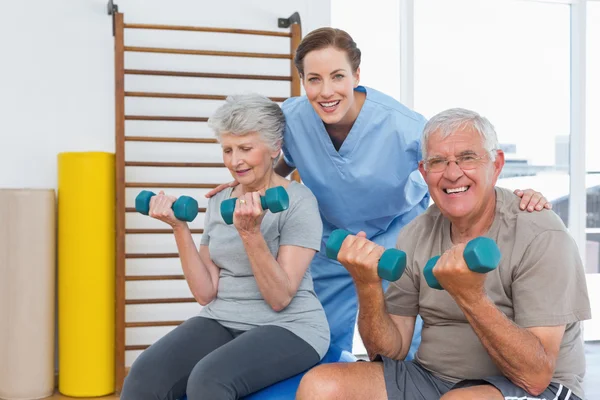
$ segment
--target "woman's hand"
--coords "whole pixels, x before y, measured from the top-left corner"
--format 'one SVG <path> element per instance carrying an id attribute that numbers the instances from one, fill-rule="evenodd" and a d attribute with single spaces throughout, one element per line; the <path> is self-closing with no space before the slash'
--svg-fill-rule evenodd
<path id="1" fill-rule="evenodd" d="M 150 200 L 150 205 L 149 216 L 164 222 L 168 224 L 174 228 L 177 226 L 186 225 L 186 222 L 178 220 L 175 216 L 173 211 L 172 206 L 177 199 L 177 197 L 167 195 L 161 190 L 157 195 L 153 196 Z"/>
<path id="2" fill-rule="evenodd" d="M 228 183 L 222 184 L 213 189 L 207 193 L 205 195 L 206 198 L 210 198 L 214 196 L 214 195 L 227 188 L 237 186 L 239 183 L 235 180 L 233 181 Z"/>
<path id="3" fill-rule="evenodd" d="M 261 208 L 260 192 L 249 192 L 237 198 L 233 218 L 233 223 L 241 236 L 246 235 L 250 235 L 260 233 L 260 227 L 266 211 Z"/>
<path id="4" fill-rule="evenodd" d="M 532 189 L 527 189 L 525 190 L 515 189 L 514 194 L 521 198 L 520 209 L 523 210 L 528 209 L 526 210 L 530 212 L 537 211 L 541 211 L 543 208 L 548 209 L 552 209 L 552 205 L 541 193 L 536 191 Z"/>

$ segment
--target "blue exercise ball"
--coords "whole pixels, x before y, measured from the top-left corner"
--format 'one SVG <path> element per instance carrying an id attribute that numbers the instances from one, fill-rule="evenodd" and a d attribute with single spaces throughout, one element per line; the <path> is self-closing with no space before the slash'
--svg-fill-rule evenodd
<path id="1" fill-rule="evenodd" d="M 295 400 L 295 396 L 299 385 L 302 378 L 307 371 L 303 372 L 258 391 L 242 398 L 244 400 Z M 331 345 L 323 359 L 316 365 L 339 362 L 354 362 L 358 360 L 352 353 L 345 351 L 334 345 Z M 184 397 L 180 400 L 187 400 L 187 397 Z"/>

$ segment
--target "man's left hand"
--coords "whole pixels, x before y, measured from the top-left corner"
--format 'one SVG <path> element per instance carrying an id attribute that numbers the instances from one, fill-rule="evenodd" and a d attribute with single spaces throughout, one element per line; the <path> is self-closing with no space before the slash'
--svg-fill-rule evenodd
<path id="1" fill-rule="evenodd" d="M 462 243 L 454 246 L 445 252 L 438 260 L 432 272 L 440 284 L 452 297 L 464 299 L 470 301 L 485 296 L 485 291 L 484 286 L 486 275 L 472 271 L 468 268 L 463 255 L 466 244 Z"/>

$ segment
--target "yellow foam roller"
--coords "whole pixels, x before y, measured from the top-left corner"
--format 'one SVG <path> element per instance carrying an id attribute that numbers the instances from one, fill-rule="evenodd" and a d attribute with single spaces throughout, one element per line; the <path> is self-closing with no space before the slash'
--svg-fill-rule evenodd
<path id="1" fill-rule="evenodd" d="M 114 329 L 115 309 L 114 304 L 115 282 L 115 161 L 114 154 L 101 152 L 70 152 L 58 154 L 58 321 L 59 331 L 58 356 L 59 390 L 62 394 L 75 397 L 91 397 L 114 393 Z"/>

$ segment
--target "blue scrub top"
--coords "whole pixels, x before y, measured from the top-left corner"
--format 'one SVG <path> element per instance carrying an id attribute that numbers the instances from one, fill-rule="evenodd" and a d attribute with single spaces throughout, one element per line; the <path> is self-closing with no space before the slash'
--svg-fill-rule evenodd
<path id="1" fill-rule="evenodd" d="M 400 229 L 426 209 L 429 203 L 429 196 L 427 186 L 418 170 L 418 163 L 421 158 L 421 136 L 426 120 L 423 116 L 409 109 L 391 97 L 371 88 L 360 86 L 355 89 L 366 93 L 366 99 L 360 112 L 347 137 L 338 151 L 334 147 L 322 121 L 305 96 L 290 98 L 283 103 L 282 108 L 286 118 L 283 150 L 285 162 L 292 167 L 296 167 L 303 182 L 316 196 L 324 226 L 322 249 L 331 231 L 338 228 L 345 229 L 353 233 L 365 231 L 368 238 L 387 248 L 394 247 Z"/>

